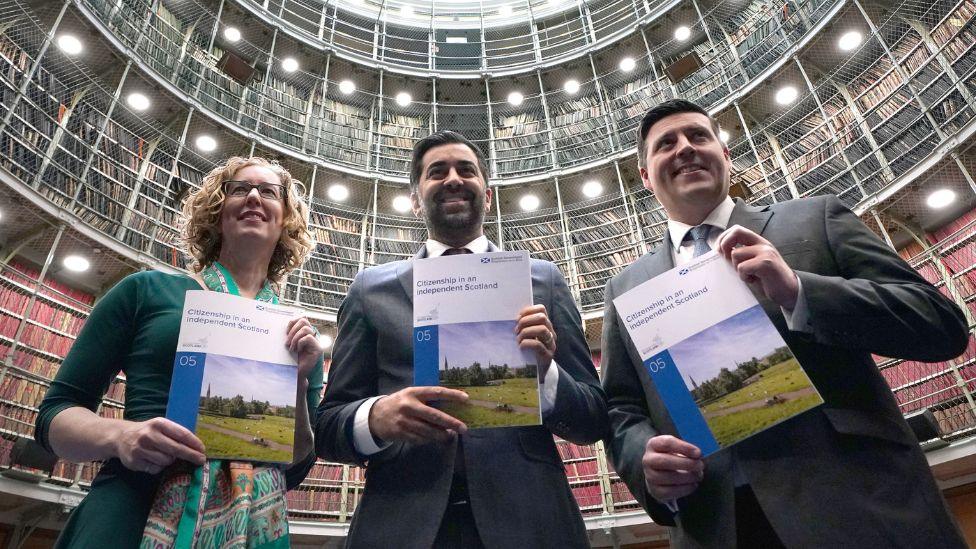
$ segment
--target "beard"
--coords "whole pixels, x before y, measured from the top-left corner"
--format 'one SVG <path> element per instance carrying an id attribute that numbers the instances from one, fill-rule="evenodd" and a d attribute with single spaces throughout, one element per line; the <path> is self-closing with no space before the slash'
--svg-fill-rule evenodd
<path id="1" fill-rule="evenodd" d="M 485 192 L 476 193 L 466 189 L 458 193 L 449 193 L 453 196 L 459 196 L 467 200 L 466 208 L 460 211 L 450 212 L 445 211 L 445 206 L 442 200 L 447 193 L 442 189 L 423 200 L 423 209 L 428 229 L 431 234 L 445 235 L 457 231 L 465 232 L 482 225 L 485 215 Z"/>

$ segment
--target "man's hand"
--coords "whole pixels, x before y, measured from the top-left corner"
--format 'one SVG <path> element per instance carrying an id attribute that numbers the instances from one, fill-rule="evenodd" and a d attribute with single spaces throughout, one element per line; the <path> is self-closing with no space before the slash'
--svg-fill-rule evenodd
<path id="1" fill-rule="evenodd" d="M 121 423 L 121 429 L 115 440 L 115 454 L 126 468 L 135 471 L 157 474 L 178 459 L 185 460 L 195 465 L 203 465 L 205 461 L 204 448 L 202 441 L 186 428 L 166 418 L 159 417 L 141 422 L 126 421 Z"/>
<path id="2" fill-rule="evenodd" d="M 368 422 L 370 434 L 384 442 L 401 441 L 422 444 L 432 441 L 448 442 L 458 434 L 467 432 L 467 427 L 463 422 L 427 404 L 428 401 L 437 400 L 463 403 L 468 400 L 468 394 L 458 390 L 435 386 L 407 387 L 375 402 L 370 410 Z"/>
<path id="3" fill-rule="evenodd" d="M 799 285 L 796 275 L 771 243 L 751 230 L 736 225 L 721 233 L 716 246 L 719 252 L 732 262 L 742 280 L 750 284 L 759 284 L 767 298 L 787 310 L 794 310 L 798 296 Z"/>
<path id="4" fill-rule="evenodd" d="M 556 350 L 556 336 L 555 331 L 549 319 L 544 305 L 532 305 L 522 309 L 519 313 L 515 330 L 517 335 L 517 342 L 521 349 L 528 349 L 535 352 L 538 364 L 539 380 L 544 379 Z"/>
<path id="5" fill-rule="evenodd" d="M 660 435 L 648 439 L 642 461 L 646 487 L 651 496 L 661 502 L 684 497 L 694 492 L 703 478 L 705 465 L 700 449 L 694 445 L 669 435 Z"/>

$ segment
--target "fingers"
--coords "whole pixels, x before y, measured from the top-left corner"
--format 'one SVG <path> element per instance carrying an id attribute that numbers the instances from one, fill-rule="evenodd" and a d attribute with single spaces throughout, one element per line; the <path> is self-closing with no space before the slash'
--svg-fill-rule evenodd
<path id="1" fill-rule="evenodd" d="M 515 329 L 517 336 L 516 340 L 520 348 L 533 351 L 544 360 L 551 360 L 556 348 L 556 333 L 549 319 L 544 305 L 533 305 L 524 308 L 520 311 Z"/>
<path id="2" fill-rule="evenodd" d="M 158 433 L 164 436 L 150 438 L 150 442 L 156 450 L 164 453 L 169 456 L 187 461 L 201 466 L 205 461 L 205 447 L 201 440 L 186 428 L 164 418 L 155 418 L 151 427 L 156 429 Z"/>
<path id="3" fill-rule="evenodd" d="M 299 348 L 298 344 L 305 338 L 309 336 L 316 340 L 317 331 L 311 326 L 306 318 L 292 320 L 289 324 L 286 339 L 286 344 L 290 351 L 297 352 Z"/>
<path id="4" fill-rule="evenodd" d="M 720 234 L 716 243 L 716 247 L 726 258 L 731 259 L 731 254 L 732 250 L 742 246 L 750 246 L 762 243 L 769 244 L 769 242 L 753 231 L 738 225 L 734 225 Z"/>
<path id="5" fill-rule="evenodd" d="M 536 326 L 541 325 L 546 327 L 552 331 L 552 326 L 549 321 L 545 305 L 539 305 L 533 305 L 525 307 L 519 311 L 517 322 L 515 329 L 516 333 L 518 333 L 528 326 Z"/>
<path id="6" fill-rule="evenodd" d="M 677 454 L 695 459 L 701 458 L 701 451 L 697 446 L 670 435 L 659 435 L 649 439 L 646 445 L 646 450 L 650 450 L 660 453 L 668 453 Z"/>
<path id="7" fill-rule="evenodd" d="M 440 400 L 455 402 L 466 402 L 469 398 L 466 392 L 445 387 L 435 386 L 420 386 L 418 387 L 412 387 L 402 390 L 421 401 Z"/>
<path id="8" fill-rule="evenodd" d="M 705 462 L 701 457 L 701 451 L 697 446 L 668 435 L 653 437 L 648 441 L 642 461 L 646 486 L 651 495 L 660 500 L 684 497 L 693 492 L 704 477 Z"/>

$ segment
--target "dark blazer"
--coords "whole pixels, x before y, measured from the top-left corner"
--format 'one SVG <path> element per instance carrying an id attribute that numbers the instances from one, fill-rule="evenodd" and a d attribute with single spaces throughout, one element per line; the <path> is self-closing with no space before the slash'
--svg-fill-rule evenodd
<path id="1" fill-rule="evenodd" d="M 315 439 L 318 455 L 328 460 L 367 466 L 364 495 L 356 510 L 346 545 L 353 547 L 431 547 L 446 508 L 455 464 L 456 442 L 449 445 L 396 443 L 368 459 L 355 450 L 352 435 L 355 411 L 368 397 L 391 393 L 413 384 L 412 261 L 399 261 L 366 269 L 357 275 L 338 313 L 338 330 L 326 392 L 317 412 Z M 534 302 L 545 306 L 556 333 L 557 347 L 554 362 L 560 368 L 555 407 L 545 415 L 544 426 L 474 430 L 461 437 L 471 509 L 485 547 L 587 547 L 584 524 L 569 486 L 552 435 L 580 444 L 590 444 L 607 435 L 608 423 L 605 399 L 583 335 L 580 316 L 561 272 L 552 263 L 532 259 L 531 272 Z M 427 257 L 426 246 L 413 259 Z"/>
<path id="2" fill-rule="evenodd" d="M 962 312 L 906 264 L 834 196 L 794 200 L 756 209 L 738 200 L 729 224 L 747 227 L 770 241 L 799 276 L 807 303 L 812 334 L 789 331 L 779 307 L 754 290 L 759 301 L 824 398 L 825 404 L 707 458 L 705 477 L 696 492 L 680 500 L 677 517 L 647 494 L 641 461 L 647 439 L 658 434 L 677 434 L 611 301 L 637 285 L 673 267 L 672 245 L 666 236 L 663 245 L 638 260 L 606 285 L 602 365 L 613 433 L 606 443 L 613 465 L 655 522 L 678 526 L 672 532 L 675 547 L 730 547 L 736 544 L 732 460 L 739 466 L 781 540 L 790 547 L 966 547 L 935 483 L 918 442 L 902 416 L 891 391 L 869 354 L 927 361 L 949 360 L 964 351 L 969 336 Z"/>

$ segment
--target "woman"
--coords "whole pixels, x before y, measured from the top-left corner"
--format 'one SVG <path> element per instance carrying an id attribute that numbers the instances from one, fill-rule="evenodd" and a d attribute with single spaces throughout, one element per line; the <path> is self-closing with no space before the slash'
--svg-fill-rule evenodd
<path id="1" fill-rule="evenodd" d="M 314 329 L 304 317 L 290 322 L 286 344 L 299 363 L 299 386 L 296 398 L 295 460 L 284 472 L 279 467 L 204 460 L 204 444 L 190 431 L 164 418 L 185 292 L 203 289 L 233 293 L 248 298 L 276 302 L 275 288 L 304 261 L 313 242 L 307 228 L 307 209 L 288 171 L 262 158 L 233 158 L 209 173 L 198 190 L 185 200 L 183 237 L 192 262 L 193 276 L 171 275 L 156 271 L 139 272 L 122 280 L 96 305 L 42 402 L 36 426 L 35 439 L 61 457 L 73 461 L 106 461 L 88 494 L 70 518 L 57 545 L 61 547 L 113 547 L 218 546 L 237 543 L 260 547 L 288 547 L 285 490 L 299 484 L 315 461 L 309 417 L 317 405 L 323 384 L 322 351 Z M 124 420 L 102 418 L 95 412 L 104 393 L 120 370 L 127 376 Z"/>

